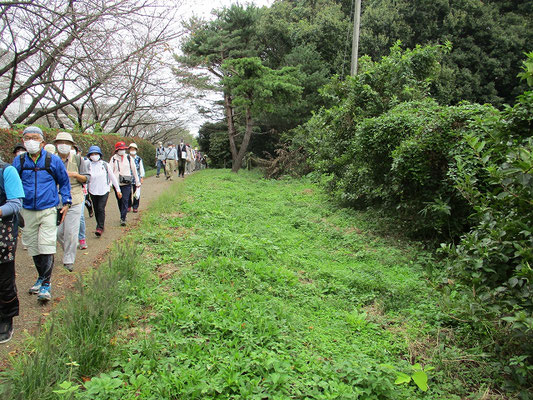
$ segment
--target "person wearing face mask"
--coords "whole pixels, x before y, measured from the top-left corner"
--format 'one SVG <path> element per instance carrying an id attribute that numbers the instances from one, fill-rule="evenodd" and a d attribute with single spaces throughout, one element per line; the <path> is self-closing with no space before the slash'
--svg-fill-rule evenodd
<path id="1" fill-rule="evenodd" d="M 65 166 L 60 158 L 45 151 L 43 134 L 40 128 L 31 125 L 23 131 L 23 140 L 27 153 L 15 158 L 13 164 L 21 178 L 25 195 L 21 212 L 25 222 L 24 235 L 28 250 L 28 254 L 33 257 L 34 263 L 38 273 L 38 279 L 28 291 L 32 294 L 37 294 L 38 300 L 47 301 L 51 299 L 51 278 L 54 262 L 54 255 L 56 251 L 56 244 L 58 212 L 56 208 L 60 203 L 59 193 L 61 195 L 62 207 L 59 212 L 62 220 L 64 220 L 72 203 L 70 191 L 70 180 Z"/>
<path id="2" fill-rule="evenodd" d="M 101 237 L 104 231 L 105 219 L 105 210 L 110 189 L 110 184 L 112 183 L 119 199 L 122 199 L 122 193 L 117 179 L 111 167 L 107 162 L 102 160 L 102 153 L 100 147 L 92 145 L 89 149 L 87 156 L 90 162 L 89 167 L 90 176 L 90 181 L 87 189 L 92 201 L 94 213 L 96 221 L 96 228 L 95 232 L 96 237 Z"/>
<path id="3" fill-rule="evenodd" d="M 131 192 L 132 186 L 140 187 L 141 183 L 132 157 L 126 153 L 127 145 L 122 141 L 115 144 L 115 153 L 110 160 L 109 164 L 111 165 L 113 172 L 119 183 L 122 196 L 118 197 L 118 192 L 115 190 L 118 205 L 120 213 L 121 226 L 125 226 L 128 208 L 128 203 Z"/>
<path id="4" fill-rule="evenodd" d="M 137 154 L 138 147 L 135 143 L 131 143 L 128 150 L 130 155 L 133 159 L 135 164 L 138 176 L 140 180 L 140 184 L 142 185 L 145 174 L 145 172 L 142 158 Z M 132 194 L 129 199 L 128 212 L 133 208 L 133 212 L 137 214 L 140 202 L 140 188 L 138 193 L 134 193 L 137 191 L 137 181 L 132 186 Z"/>
<path id="5" fill-rule="evenodd" d="M 78 243 L 78 236 L 80 225 L 80 220 L 84 207 L 84 202 L 83 185 L 89 181 L 90 175 L 88 169 L 88 162 L 81 158 L 74 149 L 75 144 L 71 134 L 64 132 L 59 132 L 54 141 L 58 154 L 66 168 L 70 180 L 72 204 L 70 209 L 63 221 L 59 226 L 57 232 L 57 238 L 63 249 L 63 265 L 69 272 L 73 272 L 73 266 L 75 262 Z"/>

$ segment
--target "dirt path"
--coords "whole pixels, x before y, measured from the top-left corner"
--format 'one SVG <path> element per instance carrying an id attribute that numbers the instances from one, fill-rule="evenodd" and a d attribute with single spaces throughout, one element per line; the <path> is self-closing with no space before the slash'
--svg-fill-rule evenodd
<path id="1" fill-rule="evenodd" d="M 106 209 L 106 215 L 105 232 L 101 238 L 96 238 L 94 234 L 96 223 L 95 218 L 89 218 L 85 208 L 87 245 L 89 249 L 77 251 L 76 261 L 73 272 L 69 272 L 63 268 L 61 247 L 58 245 L 52 277 L 52 300 L 43 306 L 38 302 L 35 295 L 28 294 L 28 290 L 34 283 L 37 277 L 36 270 L 32 259 L 23 248 L 19 240 L 16 256 L 16 282 L 20 304 L 20 315 L 14 319 L 14 336 L 10 342 L 0 345 L 0 371 L 5 364 L 8 354 L 14 352 L 27 335 L 37 332 L 44 319 L 74 286 L 77 276 L 100 264 L 105 257 L 106 253 L 116 240 L 120 238 L 125 231 L 136 225 L 143 212 L 152 201 L 159 197 L 162 192 L 179 179 L 175 177 L 173 182 L 166 181 L 164 177 L 158 178 L 154 176 L 144 180 L 142 191 L 139 213 L 128 213 L 127 227 L 121 227 L 117 202 L 114 193 L 110 193 Z"/>

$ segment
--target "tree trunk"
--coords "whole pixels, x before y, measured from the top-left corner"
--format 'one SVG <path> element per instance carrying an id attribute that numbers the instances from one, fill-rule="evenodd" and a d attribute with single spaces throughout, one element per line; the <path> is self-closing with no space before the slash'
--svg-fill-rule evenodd
<path id="1" fill-rule="evenodd" d="M 235 140 L 236 131 L 235 128 L 233 112 L 232 100 L 230 95 L 224 92 L 224 105 L 228 127 L 228 132 L 230 145 L 230 149 L 233 163 L 234 165 L 238 154 L 237 151 Z"/>
<path id="2" fill-rule="evenodd" d="M 233 160 L 232 171 L 233 172 L 237 173 L 241 167 L 242 161 L 247 150 L 250 140 L 252 134 L 253 126 L 253 121 L 250 108 L 246 108 L 246 126 L 244 138 L 236 158 Z"/>

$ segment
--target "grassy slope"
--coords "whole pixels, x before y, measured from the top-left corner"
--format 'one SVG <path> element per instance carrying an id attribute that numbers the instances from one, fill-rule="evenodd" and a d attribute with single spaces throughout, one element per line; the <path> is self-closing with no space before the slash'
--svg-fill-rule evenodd
<path id="1" fill-rule="evenodd" d="M 400 248 L 363 232 L 366 223 L 348 210 L 333 210 L 315 186 L 295 181 L 284 182 L 261 180 L 258 175 L 242 173 L 237 176 L 224 171 L 210 171 L 188 178 L 186 186 L 160 200 L 146 218 L 137 239 L 145 246 L 148 265 L 159 272 L 161 283 L 157 288 L 139 289 L 139 299 L 150 311 L 150 333 L 140 349 L 134 342 L 136 356 L 130 357 L 131 349 L 127 348 L 116 366 L 123 371 L 133 371 L 158 377 L 140 389 L 145 399 L 152 395 L 167 398 L 180 395 L 186 398 L 324 398 L 425 398 L 414 386 L 395 386 L 396 371 L 411 372 L 408 361 L 416 361 L 408 337 L 425 329 L 416 314 L 430 312 L 435 303 L 420 271 L 409 261 L 416 251 L 406 247 Z"/>
<path id="2" fill-rule="evenodd" d="M 87 279 L 79 294 L 73 294 L 50 320 L 41 337 L 29 342 L 25 353 L 16 356 L 12 370 L 0 377 L 0 393 L 14 399 L 229 399 L 463 399 L 472 387 L 488 387 L 490 374 L 444 339 L 446 317 L 436 304 L 442 299 L 431 289 L 414 260 L 421 253 L 405 243 L 372 235 L 364 214 L 334 208 L 317 187 L 302 181 L 268 181 L 253 173 L 242 172 L 236 175 L 226 171 L 206 171 L 189 177 L 160 198 L 143 217 L 142 225 L 126 237 L 114 260 Z M 423 393 L 414 384 L 394 385 L 398 373 L 413 374 L 412 363 L 433 364 L 438 369 L 429 373 L 429 392 Z"/>

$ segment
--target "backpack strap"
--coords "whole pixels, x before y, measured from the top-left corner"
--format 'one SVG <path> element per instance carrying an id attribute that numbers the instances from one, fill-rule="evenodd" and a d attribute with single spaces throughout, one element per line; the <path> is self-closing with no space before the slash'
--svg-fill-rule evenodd
<path id="1" fill-rule="evenodd" d="M 109 165 L 106 161 L 102 160 L 103 164 L 106 174 L 107 185 L 109 185 L 110 184 L 109 171 L 108 172 Z"/>
<path id="2" fill-rule="evenodd" d="M 24 167 L 26 154 L 22 154 L 18 157 L 20 157 L 20 162 L 21 168 L 19 174 L 22 178 L 22 173 L 24 170 L 28 170 L 36 172 L 42 170 L 44 170 L 50 174 L 56 183 L 57 184 L 58 184 L 57 179 L 53 172 L 51 168 L 52 155 L 48 152 L 45 151 L 45 162 L 44 169 L 39 168 L 35 166 L 33 167 Z"/>

